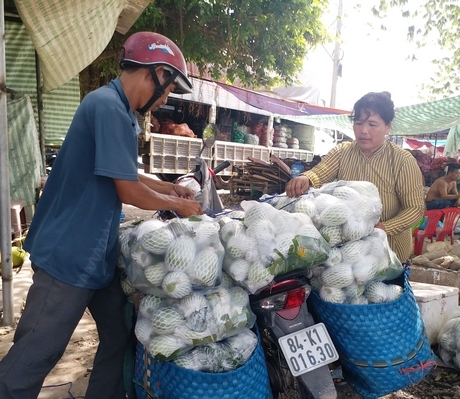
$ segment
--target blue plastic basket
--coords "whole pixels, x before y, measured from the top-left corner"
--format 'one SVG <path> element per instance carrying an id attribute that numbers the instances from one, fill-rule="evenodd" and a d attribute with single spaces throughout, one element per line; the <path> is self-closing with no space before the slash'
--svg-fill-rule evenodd
<path id="1" fill-rule="evenodd" d="M 215 373 L 197 372 L 180 367 L 170 362 L 156 362 L 143 345 L 138 343 L 136 354 L 135 377 L 136 392 L 138 399 L 147 399 L 151 398 L 158 399 L 272 399 L 272 397 L 263 350 L 260 341 L 250 360 L 236 370 L 222 373 Z"/>
<path id="2" fill-rule="evenodd" d="M 427 375 L 434 365 L 436 357 L 432 351 L 425 333 L 423 321 L 406 273 L 398 280 L 391 283 L 398 283 L 404 288 L 402 296 L 393 302 L 379 304 L 359 305 L 335 304 L 323 301 L 315 291 L 310 296 L 310 307 L 318 319 L 324 323 L 339 353 L 344 376 L 349 385 L 362 396 L 370 399 L 377 398 L 419 382 Z"/>

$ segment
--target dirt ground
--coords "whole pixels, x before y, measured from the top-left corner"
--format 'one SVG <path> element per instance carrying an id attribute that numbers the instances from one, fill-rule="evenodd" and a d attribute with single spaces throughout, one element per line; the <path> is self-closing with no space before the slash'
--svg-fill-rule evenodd
<path id="1" fill-rule="evenodd" d="M 92 365 L 92 361 L 97 348 L 98 339 L 96 329 L 91 314 L 85 314 L 73 335 L 65 353 L 54 369 L 46 379 L 38 399 L 75 399 L 84 397 Z M 383 397 L 387 399 L 460 399 L 460 372 L 444 367 L 440 364 L 423 380 L 417 384 Z M 26 265 L 15 277 L 15 313 L 19 314 L 21 307 L 26 295 L 28 286 L 31 282 L 31 268 Z M 7 353 L 13 338 L 14 331 L 14 327 L 0 327 L 0 360 Z M 125 220 L 139 220 L 152 217 L 155 212 L 146 212 L 130 206 L 124 206 Z M 346 384 L 337 387 L 338 399 L 358 399 L 362 398 Z"/>

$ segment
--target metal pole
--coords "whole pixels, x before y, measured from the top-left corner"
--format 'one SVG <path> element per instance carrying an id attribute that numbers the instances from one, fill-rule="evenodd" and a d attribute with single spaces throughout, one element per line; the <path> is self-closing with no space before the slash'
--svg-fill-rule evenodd
<path id="1" fill-rule="evenodd" d="M 39 140 L 40 150 L 42 157 L 42 163 L 43 171 L 47 170 L 46 169 L 46 152 L 45 145 L 44 122 L 44 117 L 43 94 L 42 87 L 41 68 L 40 61 L 37 52 L 35 52 L 36 75 L 37 89 L 36 88 L 37 96 L 38 120 L 38 126 Z"/>
<path id="2" fill-rule="evenodd" d="M 9 176 L 8 135 L 7 112 L 6 74 L 5 57 L 5 35 L 4 12 L 4 1 L 0 0 L 0 221 L 0 245 L 2 272 L 2 289 L 3 311 L 3 326 L 12 325 L 14 318 L 13 295 L 13 280 L 11 226 L 10 195 Z"/>
<path id="3" fill-rule="evenodd" d="M 342 19 L 343 9 L 342 0 L 338 0 L 338 10 L 336 26 L 336 38 L 334 51 L 333 58 L 333 70 L 331 90 L 331 94 L 330 107 L 334 108 L 336 105 L 336 96 L 337 88 L 338 72 L 340 60 L 340 43 L 341 37 Z"/>

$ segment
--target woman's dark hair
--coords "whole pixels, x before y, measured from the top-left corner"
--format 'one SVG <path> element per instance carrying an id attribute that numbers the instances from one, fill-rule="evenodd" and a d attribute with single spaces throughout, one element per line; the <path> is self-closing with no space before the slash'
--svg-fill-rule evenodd
<path id="1" fill-rule="evenodd" d="M 388 125 L 394 118 L 395 114 L 393 101 L 391 99 L 391 94 L 385 91 L 380 93 L 372 92 L 368 93 L 365 95 L 355 103 L 352 113 L 350 117 L 352 121 L 356 121 L 363 115 L 367 115 L 367 119 L 371 113 L 375 113 L 379 115 L 384 121 Z"/>

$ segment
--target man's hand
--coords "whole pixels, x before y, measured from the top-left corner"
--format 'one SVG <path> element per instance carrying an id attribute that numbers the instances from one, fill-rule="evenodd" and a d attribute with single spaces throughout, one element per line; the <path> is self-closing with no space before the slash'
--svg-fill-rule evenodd
<path id="1" fill-rule="evenodd" d="M 180 198 L 190 199 L 194 199 L 194 192 L 188 188 L 181 186 L 177 184 L 172 184 L 172 189 L 170 195 L 179 197 Z"/>
<path id="2" fill-rule="evenodd" d="M 198 201 L 186 199 L 179 199 L 181 200 L 176 200 L 177 202 L 177 206 L 175 210 L 179 213 L 179 215 L 183 217 L 187 217 L 195 215 L 201 215 L 203 212 L 200 205 Z"/>
<path id="3" fill-rule="evenodd" d="M 288 197 L 297 197 L 303 194 L 308 190 L 310 186 L 310 182 L 307 176 L 302 175 L 297 177 L 296 177 L 288 182 L 286 185 L 286 193 Z"/>

